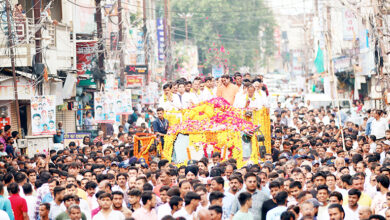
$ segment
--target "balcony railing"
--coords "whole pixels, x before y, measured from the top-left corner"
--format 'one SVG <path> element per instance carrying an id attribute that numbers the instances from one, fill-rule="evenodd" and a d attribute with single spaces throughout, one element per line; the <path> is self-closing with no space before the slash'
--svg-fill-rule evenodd
<path id="1" fill-rule="evenodd" d="M 13 30 L 15 37 L 15 43 L 18 44 L 30 44 L 34 43 L 34 34 L 35 36 L 34 28 L 34 24 L 33 19 L 29 18 L 15 18 L 13 22 Z M 4 26 L 4 25 L 5 24 L 1 25 Z"/>
<path id="2" fill-rule="evenodd" d="M 34 22 L 32 18 L 14 18 L 13 22 L 13 26 L 12 30 L 15 37 L 15 43 L 16 45 L 27 44 L 34 44 L 35 38 L 35 27 Z M 49 41 L 44 45 L 46 45 L 50 48 L 52 48 L 56 47 L 56 27 L 54 24 L 45 22 L 42 25 L 41 29 L 42 35 L 42 41 Z M 1 26 L 6 28 L 2 29 L 4 30 L 3 34 L 7 36 L 7 23 L 2 21 Z"/>

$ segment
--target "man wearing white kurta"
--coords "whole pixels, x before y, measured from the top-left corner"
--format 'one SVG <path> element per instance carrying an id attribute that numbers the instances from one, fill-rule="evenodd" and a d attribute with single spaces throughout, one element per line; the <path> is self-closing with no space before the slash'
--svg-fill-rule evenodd
<path id="1" fill-rule="evenodd" d="M 192 105 L 194 104 L 193 101 L 193 100 L 190 94 L 185 92 L 185 85 L 184 83 L 180 83 L 178 86 L 178 94 L 174 95 L 173 98 L 173 106 L 178 109 L 183 109 L 188 108 Z"/>
<path id="2" fill-rule="evenodd" d="M 212 85 L 213 85 L 213 78 L 211 77 L 206 77 L 205 80 L 205 87 L 202 93 L 202 100 L 205 101 L 209 100 L 216 97 L 214 89 Z"/>
<path id="3" fill-rule="evenodd" d="M 253 85 L 250 85 L 247 90 L 246 92 L 244 89 L 244 93 L 241 93 L 237 95 L 239 96 L 236 95 L 234 106 L 240 108 L 244 108 L 259 109 L 263 107 L 262 99 L 261 98 L 255 91 L 255 89 Z"/>
<path id="4" fill-rule="evenodd" d="M 174 108 L 172 95 L 170 90 L 170 86 L 169 84 L 165 84 L 163 87 L 163 95 L 160 97 L 159 102 L 159 106 L 157 107 L 161 107 L 166 111 L 174 110 L 172 109 Z"/>

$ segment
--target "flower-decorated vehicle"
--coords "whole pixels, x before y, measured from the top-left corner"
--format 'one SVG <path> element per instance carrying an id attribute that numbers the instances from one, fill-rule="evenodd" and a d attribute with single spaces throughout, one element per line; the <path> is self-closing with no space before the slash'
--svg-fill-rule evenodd
<path id="1" fill-rule="evenodd" d="M 270 134 L 270 120 L 269 113 L 266 108 L 259 109 L 255 110 L 251 109 L 241 109 L 233 107 L 224 98 L 215 98 L 191 107 L 180 111 L 172 111 L 166 112 L 165 116 L 169 122 L 169 128 L 168 133 L 164 138 L 164 144 L 162 152 L 162 157 L 167 159 L 176 164 L 186 164 L 188 160 L 198 160 L 204 157 L 210 158 L 213 152 L 220 152 L 223 160 L 230 158 L 236 159 L 238 167 L 245 165 L 249 160 L 253 163 L 258 163 L 260 158 L 266 153 L 270 153 L 271 149 Z"/>

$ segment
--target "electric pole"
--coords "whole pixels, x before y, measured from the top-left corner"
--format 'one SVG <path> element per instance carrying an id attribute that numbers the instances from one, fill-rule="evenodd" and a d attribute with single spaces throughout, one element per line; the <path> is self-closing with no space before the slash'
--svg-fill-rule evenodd
<path id="1" fill-rule="evenodd" d="M 14 37 L 12 33 L 11 18 L 11 6 L 9 2 L 9 0 L 6 0 L 7 21 L 8 29 L 9 45 L 11 60 L 12 72 L 13 76 L 14 92 L 15 104 L 17 119 L 17 125 L 19 133 L 21 134 L 21 125 L 19 107 L 18 94 L 17 87 L 16 72 L 15 67 L 15 63 L 14 44 Z"/>
<path id="2" fill-rule="evenodd" d="M 41 63 L 42 63 L 42 57 L 41 38 L 42 40 L 41 28 L 37 28 L 39 27 L 39 23 L 41 16 L 41 1 L 39 0 L 34 0 L 34 8 L 33 6 L 34 14 L 34 22 L 36 30 L 35 31 L 35 46 L 36 50 L 35 61 L 36 64 Z"/>
<path id="3" fill-rule="evenodd" d="M 122 11 L 121 0 L 118 0 L 118 30 L 119 28 L 118 35 L 118 45 L 117 49 L 121 51 L 119 51 L 120 55 L 119 57 L 120 61 L 120 80 L 122 87 L 123 89 L 125 84 L 124 82 L 125 80 L 124 69 L 124 60 L 123 47 L 124 49 L 123 42 L 123 32 L 122 27 L 123 29 L 122 22 Z"/>
<path id="4" fill-rule="evenodd" d="M 164 21 L 163 19 L 164 27 L 164 34 L 165 48 L 164 53 L 165 51 L 165 76 L 166 80 L 170 80 L 172 77 L 171 68 L 170 70 L 171 55 L 170 57 L 171 38 L 170 34 L 171 34 L 170 30 L 169 19 L 169 14 L 168 9 L 170 8 L 169 5 L 170 4 L 169 0 L 164 0 Z"/>
<path id="5" fill-rule="evenodd" d="M 148 71 L 146 77 L 146 84 L 148 84 L 149 68 L 148 61 L 148 41 L 147 37 L 148 33 L 147 28 L 147 15 L 146 0 L 143 0 L 143 25 L 144 43 L 144 56 L 145 66 L 147 66 L 148 67 Z"/>
<path id="6" fill-rule="evenodd" d="M 194 15 L 190 13 L 186 14 L 179 14 L 180 17 L 185 20 L 185 30 L 186 42 L 188 45 L 188 19 L 189 19 Z"/>
<path id="7" fill-rule="evenodd" d="M 98 47 L 98 64 L 99 70 L 104 70 L 104 45 L 103 47 L 104 41 L 103 36 L 102 21 L 101 4 L 101 0 L 95 0 L 96 10 L 96 17 L 97 29 Z M 34 0 L 36 1 L 38 0 Z"/>

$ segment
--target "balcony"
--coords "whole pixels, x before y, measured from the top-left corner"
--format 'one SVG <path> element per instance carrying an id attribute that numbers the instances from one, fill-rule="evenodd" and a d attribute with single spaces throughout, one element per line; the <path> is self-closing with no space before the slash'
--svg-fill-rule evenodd
<path id="1" fill-rule="evenodd" d="M 43 61 L 48 67 L 51 74 L 56 74 L 57 69 L 68 69 L 72 67 L 72 58 L 75 53 L 74 47 L 70 37 L 71 30 L 68 26 L 61 24 L 54 25 L 53 23 L 43 22 L 41 28 L 42 35 L 41 40 Z M 32 61 L 33 57 L 36 52 L 35 47 L 35 31 L 34 22 L 32 18 L 13 20 L 13 30 L 15 37 L 15 55 L 16 61 L 15 63 L 16 67 L 21 67 L 32 66 Z M 6 22 L 1 21 L 0 25 L 5 31 L 0 31 L 0 50 L 5 51 L 5 53 L 0 54 L 0 67 L 10 67 L 11 65 L 9 48 L 8 43 L 8 36 L 6 31 L 7 24 Z"/>

